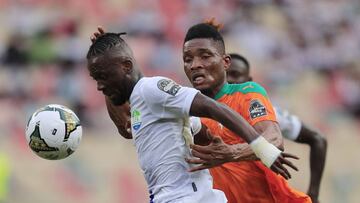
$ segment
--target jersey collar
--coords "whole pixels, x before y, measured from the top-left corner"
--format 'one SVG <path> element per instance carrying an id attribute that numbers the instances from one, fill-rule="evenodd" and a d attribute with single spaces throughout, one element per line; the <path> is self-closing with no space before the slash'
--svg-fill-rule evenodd
<path id="1" fill-rule="evenodd" d="M 225 83 L 218 93 L 215 95 L 214 99 L 217 100 L 221 98 L 223 96 L 228 92 L 229 92 L 229 83 Z"/>

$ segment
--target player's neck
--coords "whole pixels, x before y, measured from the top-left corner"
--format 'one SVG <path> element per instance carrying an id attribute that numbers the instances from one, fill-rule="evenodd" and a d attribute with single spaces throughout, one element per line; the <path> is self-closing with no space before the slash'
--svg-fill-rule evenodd
<path id="1" fill-rule="evenodd" d="M 201 91 L 201 93 L 211 98 L 215 98 L 216 94 L 217 95 L 227 82 L 225 80 L 224 82 L 216 86 L 216 87 L 204 90 Z"/>
<path id="2" fill-rule="evenodd" d="M 140 72 L 142 71 L 137 71 L 133 73 L 131 81 L 129 84 L 129 86 L 128 90 L 131 90 L 128 92 L 128 96 L 127 101 L 131 100 L 130 99 L 130 97 L 136 85 L 143 76 L 144 75 Z"/>

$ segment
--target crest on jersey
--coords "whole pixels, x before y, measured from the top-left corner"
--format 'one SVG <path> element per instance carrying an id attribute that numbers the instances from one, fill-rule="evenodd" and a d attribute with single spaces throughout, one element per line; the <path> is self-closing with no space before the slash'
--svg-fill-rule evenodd
<path id="1" fill-rule="evenodd" d="M 132 111 L 131 114 L 131 121 L 133 130 L 135 130 L 135 131 L 139 129 L 142 123 L 141 120 L 141 113 L 137 110 L 136 109 Z"/>
<path id="2" fill-rule="evenodd" d="M 249 110 L 251 119 L 254 119 L 262 116 L 267 115 L 266 109 L 265 107 L 259 100 L 255 99 L 250 102 L 250 106 Z"/>
<path id="3" fill-rule="evenodd" d="M 173 81 L 168 79 L 162 79 L 158 81 L 157 85 L 160 90 L 165 92 L 171 95 L 175 96 L 180 89 L 182 87 Z"/>

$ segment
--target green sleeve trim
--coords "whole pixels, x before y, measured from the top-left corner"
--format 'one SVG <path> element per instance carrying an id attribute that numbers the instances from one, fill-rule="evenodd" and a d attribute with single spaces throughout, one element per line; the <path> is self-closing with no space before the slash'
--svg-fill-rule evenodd
<path id="1" fill-rule="evenodd" d="M 225 95 L 231 95 L 237 92 L 241 92 L 242 94 L 253 93 L 257 93 L 261 94 L 266 97 L 267 97 L 267 95 L 266 91 L 262 86 L 255 82 L 245 82 L 247 83 L 235 84 L 225 84 L 222 88 L 216 95 L 214 99 L 217 100 L 224 96 Z"/>

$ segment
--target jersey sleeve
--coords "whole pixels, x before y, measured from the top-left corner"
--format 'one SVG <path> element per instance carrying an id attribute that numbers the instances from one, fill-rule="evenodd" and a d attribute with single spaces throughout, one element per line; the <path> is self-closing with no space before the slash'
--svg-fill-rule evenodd
<path id="1" fill-rule="evenodd" d="M 261 89 L 260 93 L 256 91 L 252 92 L 249 92 L 244 95 L 244 99 L 242 103 L 243 104 L 240 104 L 242 113 L 245 118 L 252 126 L 256 124 L 257 122 L 269 120 L 269 121 L 273 121 L 277 122 L 275 112 L 271 103 L 266 94 L 266 92 L 264 88 L 263 88 L 259 85 L 257 85 L 256 89 Z"/>
<path id="2" fill-rule="evenodd" d="M 178 118 L 182 117 L 189 116 L 190 110 L 193 100 L 195 96 L 199 91 L 193 88 L 184 87 L 176 83 L 172 80 L 168 78 L 162 77 L 154 77 L 143 85 L 142 92 L 143 98 L 154 114 L 155 116 L 159 116 L 161 118 Z"/>
<path id="3" fill-rule="evenodd" d="M 190 119 L 190 126 L 192 135 L 195 135 L 199 133 L 202 127 L 201 119 L 198 117 L 191 116 Z"/>
<path id="4" fill-rule="evenodd" d="M 299 136 L 302 124 L 300 120 L 297 116 L 291 114 L 286 110 L 281 109 L 277 107 L 275 107 L 275 111 L 278 123 L 283 136 L 288 139 L 291 140 L 296 140 L 298 137 Z"/>

